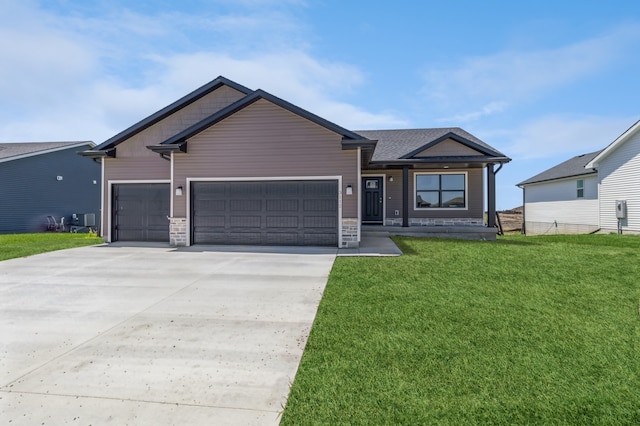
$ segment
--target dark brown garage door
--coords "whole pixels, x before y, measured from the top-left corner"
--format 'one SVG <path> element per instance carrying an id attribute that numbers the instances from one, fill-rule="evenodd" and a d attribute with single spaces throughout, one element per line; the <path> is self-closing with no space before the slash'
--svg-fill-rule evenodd
<path id="1" fill-rule="evenodd" d="M 170 184 L 119 184 L 113 186 L 113 192 L 112 241 L 154 241 L 169 242 L 169 222 L 167 218 L 170 212 Z"/>
<path id="2" fill-rule="evenodd" d="M 192 244 L 296 245 L 309 245 L 338 246 L 338 181 L 259 181 L 257 182 L 193 182 L 191 189 L 192 198 L 191 210 Z"/>

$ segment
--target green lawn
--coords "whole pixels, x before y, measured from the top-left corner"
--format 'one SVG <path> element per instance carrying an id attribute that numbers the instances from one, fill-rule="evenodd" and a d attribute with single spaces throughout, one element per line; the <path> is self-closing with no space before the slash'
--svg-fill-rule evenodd
<path id="1" fill-rule="evenodd" d="M 57 250 L 103 243 L 103 239 L 92 234 L 60 233 L 36 233 L 32 234 L 10 234 L 0 235 L 0 261 L 20 257 Z"/>
<path id="2" fill-rule="evenodd" d="M 395 239 L 405 256 L 394 258 L 337 258 L 282 418 L 282 425 L 321 424 L 435 424 L 456 425 L 479 424 L 594 424 L 611 425 L 640 424 L 640 236 L 591 235 L 587 236 L 503 237 L 495 242 L 481 242 L 404 238 Z"/>

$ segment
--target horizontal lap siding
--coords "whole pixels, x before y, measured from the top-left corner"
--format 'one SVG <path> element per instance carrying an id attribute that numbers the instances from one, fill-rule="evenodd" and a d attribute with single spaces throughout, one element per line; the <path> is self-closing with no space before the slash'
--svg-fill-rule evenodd
<path id="1" fill-rule="evenodd" d="M 170 162 L 161 158 L 158 154 L 149 150 L 146 146 L 159 144 L 178 133 L 243 97 L 242 93 L 226 86 L 222 86 L 213 92 L 196 101 L 121 143 L 116 148 L 116 158 L 105 158 L 105 174 L 103 207 L 103 219 L 106 223 L 108 199 L 108 192 L 107 181 L 112 180 L 169 180 L 171 175 Z"/>
<path id="2" fill-rule="evenodd" d="M 527 222 L 555 223 L 554 222 L 567 224 L 580 225 L 598 225 L 598 199 L 583 199 L 579 200 L 525 203 L 525 218 Z"/>
<path id="3" fill-rule="evenodd" d="M 187 187 L 186 178 L 252 178 L 322 176 L 343 176 L 343 186 L 350 185 L 357 188 L 357 150 L 342 151 L 341 136 L 265 100 L 260 100 L 190 139 L 187 154 L 179 154 L 174 157 L 174 186 Z M 357 199 L 355 195 L 343 197 L 343 217 L 357 217 Z M 186 197 L 175 197 L 174 202 L 174 216 L 186 216 Z"/>
<path id="4" fill-rule="evenodd" d="M 600 162 L 599 166 L 600 184 L 600 227 L 604 229 L 616 230 L 618 222 L 616 215 L 615 200 L 627 200 L 627 218 L 622 221 L 623 232 L 627 230 L 640 232 L 640 131 Z"/>

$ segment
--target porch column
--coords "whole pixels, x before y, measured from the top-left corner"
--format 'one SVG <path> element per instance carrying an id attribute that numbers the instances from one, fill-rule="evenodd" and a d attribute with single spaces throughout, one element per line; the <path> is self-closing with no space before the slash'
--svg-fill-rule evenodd
<path id="1" fill-rule="evenodd" d="M 404 165 L 403 170 L 403 218 L 402 227 L 409 227 L 409 192 L 408 194 L 409 188 L 409 167 Z"/>
<path id="2" fill-rule="evenodd" d="M 487 167 L 487 225 L 490 229 L 491 228 L 495 227 L 496 205 L 496 196 L 495 181 L 494 164 L 488 164 Z"/>

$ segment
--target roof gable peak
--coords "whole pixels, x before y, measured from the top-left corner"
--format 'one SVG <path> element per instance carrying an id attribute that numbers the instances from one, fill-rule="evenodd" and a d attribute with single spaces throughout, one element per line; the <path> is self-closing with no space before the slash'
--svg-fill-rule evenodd
<path id="1" fill-rule="evenodd" d="M 164 119 L 178 111 L 193 103 L 223 86 L 226 86 L 236 90 L 246 95 L 252 92 L 252 90 L 222 76 L 218 77 L 156 112 L 121 132 L 94 148 L 94 150 L 105 150 L 113 148 L 120 143 L 139 133 Z"/>

